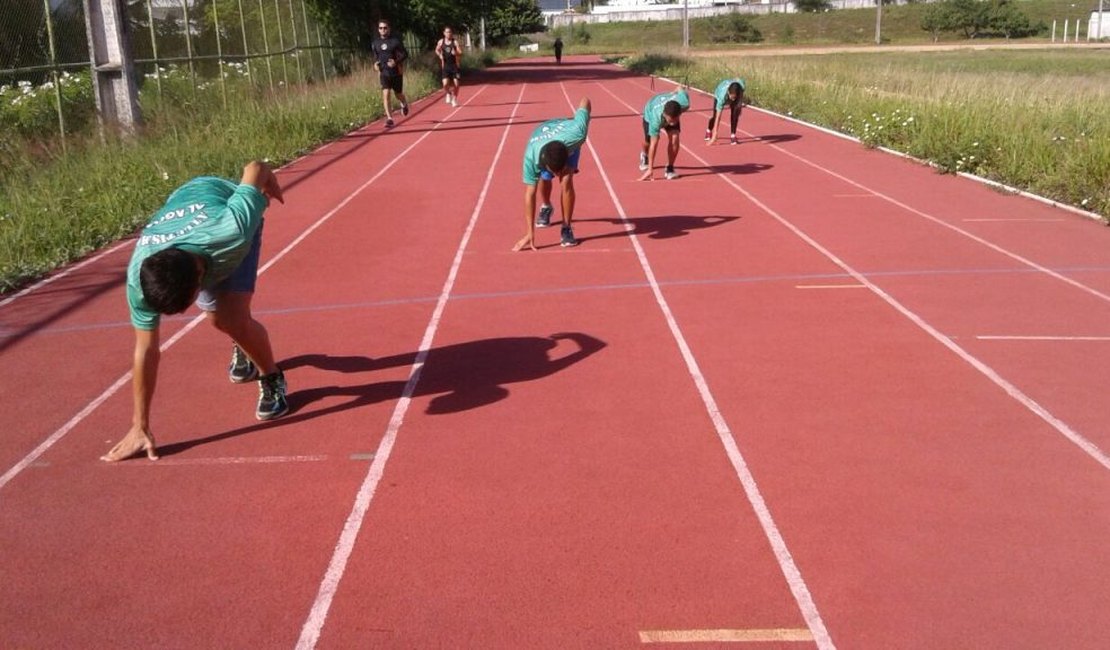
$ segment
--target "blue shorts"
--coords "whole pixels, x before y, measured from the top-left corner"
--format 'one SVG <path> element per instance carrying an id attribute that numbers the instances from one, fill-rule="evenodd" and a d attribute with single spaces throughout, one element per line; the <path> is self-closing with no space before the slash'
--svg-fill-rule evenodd
<path id="1" fill-rule="evenodd" d="M 216 312 L 218 296 L 226 292 L 234 292 L 253 293 L 255 288 L 261 247 L 262 224 L 260 224 L 247 255 L 232 274 L 213 287 L 201 290 L 196 301 L 197 306 L 202 310 L 208 312 Z"/>
<path id="2" fill-rule="evenodd" d="M 569 170 L 573 173 L 577 172 L 581 150 L 580 148 L 569 154 L 566 165 Z M 546 169 L 540 172 L 540 178 L 543 180 L 550 181 L 554 179 L 555 175 Z"/>

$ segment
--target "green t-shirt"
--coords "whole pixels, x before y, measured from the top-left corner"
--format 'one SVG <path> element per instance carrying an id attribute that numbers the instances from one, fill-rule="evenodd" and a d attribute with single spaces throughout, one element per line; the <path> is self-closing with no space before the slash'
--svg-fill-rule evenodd
<path id="1" fill-rule="evenodd" d="M 248 254 L 255 234 L 260 226 L 267 203 L 262 193 L 255 186 L 213 177 L 197 177 L 178 188 L 142 231 L 138 239 L 128 268 L 126 292 L 133 326 L 143 330 L 153 330 L 158 326 L 160 315 L 145 302 L 140 285 L 139 274 L 142 263 L 148 256 L 172 246 L 204 257 L 208 261 L 201 287 L 211 288 L 230 275 Z"/>
<path id="2" fill-rule="evenodd" d="M 735 79 L 726 79 L 721 81 L 717 86 L 714 92 L 714 96 L 716 101 L 716 110 L 720 111 L 728 104 L 728 88 L 733 82 L 738 83 L 742 92 L 746 90 L 746 85 L 743 79 L 737 78 Z"/>
<path id="3" fill-rule="evenodd" d="M 690 108 L 689 96 L 684 89 L 658 94 L 649 99 L 644 108 L 643 117 L 648 125 L 648 137 L 657 137 L 662 127 L 664 105 L 671 100 L 677 101 L 683 113 Z"/>
<path id="4" fill-rule="evenodd" d="M 590 113 L 584 108 L 578 108 L 572 118 L 561 118 L 545 121 L 534 130 L 526 146 L 523 161 L 523 172 L 522 177 L 525 184 L 532 185 L 537 182 L 542 171 L 539 160 L 542 147 L 552 141 L 559 141 L 565 144 L 571 154 L 578 150 L 586 140 L 590 118 Z"/>

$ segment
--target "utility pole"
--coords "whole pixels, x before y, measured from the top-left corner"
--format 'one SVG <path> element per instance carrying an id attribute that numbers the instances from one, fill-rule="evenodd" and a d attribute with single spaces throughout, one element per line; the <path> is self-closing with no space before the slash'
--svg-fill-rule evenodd
<path id="1" fill-rule="evenodd" d="M 688 51 L 689 45 L 689 32 L 688 9 L 688 0 L 684 0 L 683 5 L 683 49 Z"/>
<path id="2" fill-rule="evenodd" d="M 881 28 L 882 14 L 883 0 L 876 0 L 877 4 L 877 10 L 875 34 L 875 42 L 877 45 L 881 45 Z"/>
<path id="3" fill-rule="evenodd" d="M 84 6 L 96 105 L 101 127 L 110 126 L 126 134 L 133 134 L 136 127 L 142 123 L 130 46 L 129 32 L 126 19 L 124 0 L 83 0 Z"/>

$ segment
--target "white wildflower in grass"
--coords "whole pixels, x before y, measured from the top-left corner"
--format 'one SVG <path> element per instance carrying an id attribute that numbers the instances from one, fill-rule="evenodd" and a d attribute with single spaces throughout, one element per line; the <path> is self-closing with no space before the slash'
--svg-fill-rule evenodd
<path id="1" fill-rule="evenodd" d="M 1087 206 L 1090 200 L 1089 196 L 1088 198 L 1083 199 L 1080 204 L 1082 206 Z"/>
<path id="2" fill-rule="evenodd" d="M 164 181 L 168 181 L 169 180 L 169 176 L 168 172 L 164 171 L 163 171 L 161 175 Z"/>

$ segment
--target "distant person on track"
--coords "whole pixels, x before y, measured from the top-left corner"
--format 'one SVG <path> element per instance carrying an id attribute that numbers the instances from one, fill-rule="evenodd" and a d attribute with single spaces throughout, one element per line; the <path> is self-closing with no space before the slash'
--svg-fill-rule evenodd
<path id="1" fill-rule="evenodd" d="M 390 23 L 384 19 L 377 22 L 378 38 L 373 40 L 372 47 L 375 59 L 374 67 L 379 73 L 379 78 L 382 90 L 383 105 L 387 128 L 394 126 L 392 115 L 391 93 L 395 94 L 400 106 L 402 115 L 407 116 L 409 112 L 409 106 L 403 90 L 403 80 L 404 64 L 408 57 L 408 53 L 400 39 L 391 35 Z"/>
<path id="2" fill-rule="evenodd" d="M 445 96 L 445 102 L 453 106 L 458 106 L 458 94 L 460 73 L 461 47 L 454 37 L 452 28 L 448 26 L 443 29 L 443 37 L 436 43 L 435 52 L 441 64 L 441 75 Z"/>
<path id="3" fill-rule="evenodd" d="M 514 252 L 526 248 L 536 250 L 534 239 L 535 227 L 549 227 L 553 209 L 551 198 L 552 182 L 556 177 L 560 178 L 562 190 L 561 199 L 562 221 L 560 245 L 564 248 L 579 245 L 571 227 L 576 197 L 573 179 L 577 172 L 581 148 L 587 137 L 591 111 L 591 104 L 589 98 L 583 98 L 575 112 L 573 117 L 548 120 L 539 125 L 533 132 L 526 146 L 523 161 L 523 181 L 526 185 L 524 215 L 526 222 L 526 234 L 513 247 Z M 537 186 L 542 200 L 538 216 L 532 221 L 535 214 Z"/>
<path id="4" fill-rule="evenodd" d="M 562 54 L 564 45 L 560 37 L 556 37 L 553 45 L 554 49 L 554 53 L 557 64 L 561 64 Z"/>
<path id="5" fill-rule="evenodd" d="M 139 235 L 127 272 L 126 293 L 136 340 L 132 369 L 133 417 L 129 433 L 100 459 L 111 462 L 122 460 L 144 451 L 151 460 L 158 458 L 149 419 L 160 361 L 160 316 L 184 312 L 194 301 L 207 314 L 209 322 L 232 339 L 234 345 L 228 379 L 239 384 L 258 379 L 260 391 L 255 417 L 267 421 L 288 413 L 285 377 L 275 362 L 267 330 L 250 312 L 260 253 L 264 211 L 272 198 L 283 202 L 282 189 L 269 166 L 255 160 L 244 167 L 240 182 L 214 177 L 197 177 L 176 189 Z M 178 385 L 172 388 L 180 394 L 189 390 Z"/>
<path id="6" fill-rule="evenodd" d="M 737 128 L 743 105 L 746 85 L 743 79 L 723 79 L 717 86 L 714 92 L 713 112 L 708 123 L 705 138 L 708 145 L 714 144 L 717 140 L 721 118 L 726 105 L 730 111 L 730 144 L 737 145 Z"/>
<path id="7" fill-rule="evenodd" d="M 669 180 L 677 177 L 674 166 L 680 147 L 681 114 L 690 108 L 689 96 L 685 89 L 657 94 L 647 101 L 643 113 L 643 141 L 639 169 L 645 173 L 638 180 L 653 180 L 654 162 L 661 130 L 665 132 L 668 140 L 667 149 L 667 165 L 665 169 L 665 178 Z"/>

